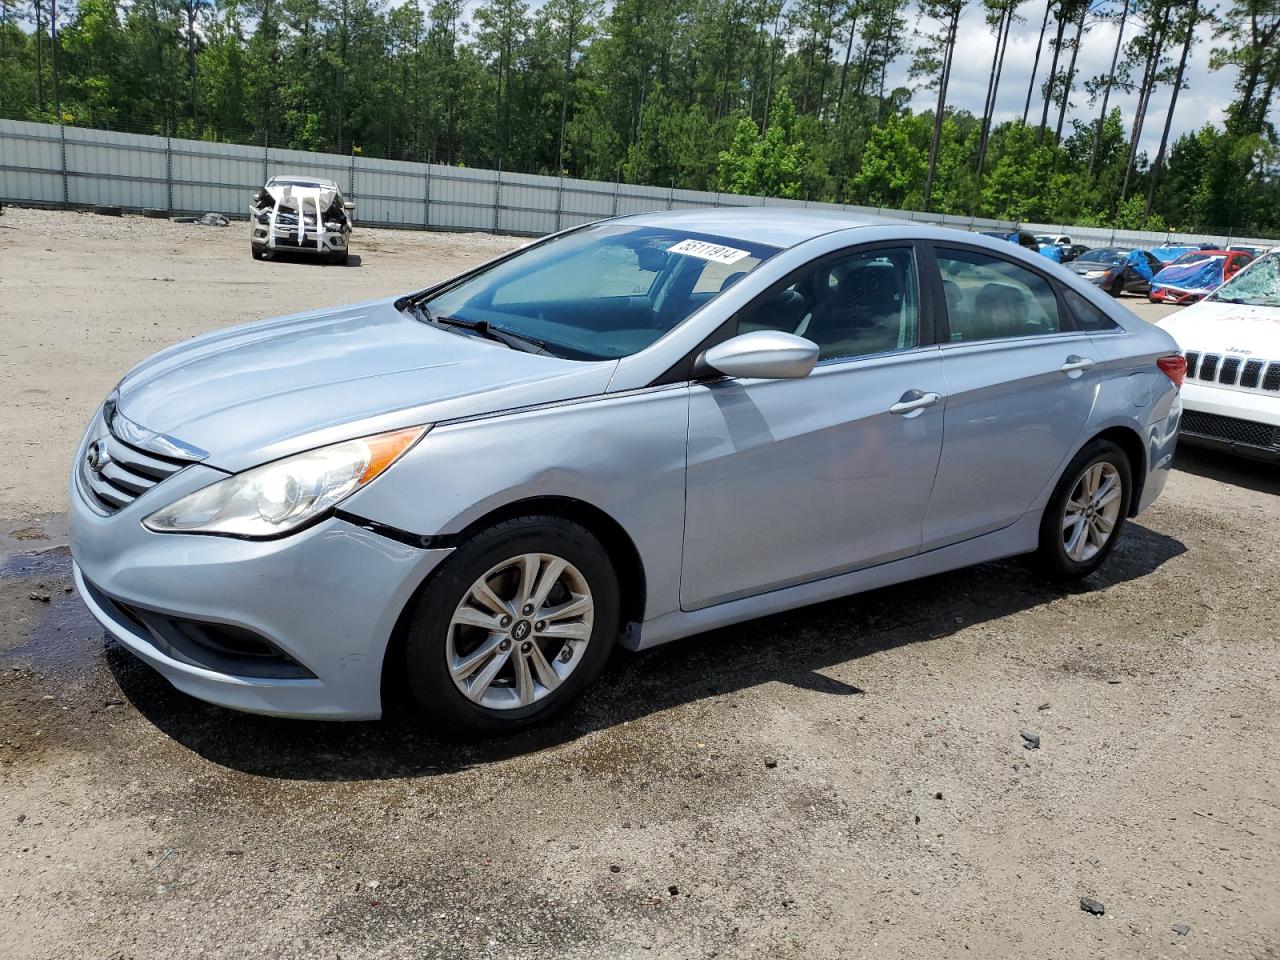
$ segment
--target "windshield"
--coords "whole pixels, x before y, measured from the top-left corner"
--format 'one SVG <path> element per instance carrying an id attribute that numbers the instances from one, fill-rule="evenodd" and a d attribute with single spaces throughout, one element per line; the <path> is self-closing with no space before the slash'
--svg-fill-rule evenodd
<path id="1" fill-rule="evenodd" d="M 1280 254 L 1272 253 L 1258 259 L 1219 287 L 1208 299 L 1218 301 L 1261 306 L 1280 307 Z"/>
<path id="2" fill-rule="evenodd" d="M 1128 255 L 1129 251 L 1116 248 L 1104 248 L 1086 251 L 1078 257 L 1076 262 L 1094 262 L 1110 264 L 1115 264 L 1120 262 Z"/>
<path id="3" fill-rule="evenodd" d="M 644 349 L 778 251 L 771 246 L 674 229 L 613 223 L 597 224 L 532 247 L 423 302 L 432 316 L 476 323 L 538 341 L 552 354 L 571 359 L 597 360 L 624 357 Z"/>

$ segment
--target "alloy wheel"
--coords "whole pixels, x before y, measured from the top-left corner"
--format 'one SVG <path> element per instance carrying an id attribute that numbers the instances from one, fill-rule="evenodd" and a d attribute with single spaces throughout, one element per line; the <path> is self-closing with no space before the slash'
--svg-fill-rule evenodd
<path id="1" fill-rule="evenodd" d="M 1088 562 L 1104 548 L 1113 534 L 1118 521 L 1123 492 L 1121 475 L 1114 465 L 1106 461 L 1100 461 L 1086 467 L 1074 485 L 1065 506 L 1062 521 L 1063 547 L 1068 558 L 1078 563 Z"/>
<path id="2" fill-rule="evenodd" d="M 581 663 L 593 630 L 594 603 L 590 588 L 580 571 L 563 558 L 543 553 L 523 554 L 497 564 L 473 583 L 456 609 L 449 624 L 445 653 L 447 668 L 457 689 L 472 702 L 490 709 L 515 709 L 536 703 L 557 689 Z"/>

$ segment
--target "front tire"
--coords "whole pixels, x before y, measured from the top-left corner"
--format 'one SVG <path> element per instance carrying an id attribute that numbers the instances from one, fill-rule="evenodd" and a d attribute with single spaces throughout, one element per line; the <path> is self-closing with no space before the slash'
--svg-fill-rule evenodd
<path id="1" fill-rule="evenodd" d="M 1116 443 L 1099 439 L 1085 446 L 1068 465 L 1049 500 L 1042 518 L 1037 556 L 1041 566 L 1050 574 L 1069 579 L 1081 579 L 1095 572 L 1106 560 L 1114 548 L 1128 515 L 1133 489 L 1132 471 L 1127 455 Z"/>
<path id="2" fill-rule="evenodd" d="M 420 711 L 447 732 L 463 735 L 510 733 L 541 722 L 571 702 L 601 672 L 617 634 L 619 623 L 619 585 L 610 558 L 601 543 L 584 527 L 559 517 L 533 516 L 504 521 L 480 532 L 451 555 L 418 598 L 406 639 L 405 662 L 409 692 Z"/>
<path id="3" fill-rule="evenodd" d="M 1118 277 L 1113 282 L 1107 292 L 1114 298 L 1120 298 L 1125 291 L 1125 283 L 1123 277 Z"/>
<path id="4" fill-rule="evenodd" d="M 251 243 L 251 253 L 254 260 L 259 261 L 266 260 L 265 247 L 255 243 Z"/>

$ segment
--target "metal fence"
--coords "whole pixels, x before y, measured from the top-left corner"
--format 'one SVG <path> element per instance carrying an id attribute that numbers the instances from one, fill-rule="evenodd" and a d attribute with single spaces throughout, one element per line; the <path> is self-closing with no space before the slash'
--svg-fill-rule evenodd
<path id="1" fill-rule="evenodd" d="M 214 212 L 246 217 L 250 194 L 276 174 L 304 174 L 332 179 L 356 205 L 356 223 L 401 228 L 486 231 L 522 235 L 540 235 L 605 217 L 658 210 L 726 206 L 802 207 L 870 213 L 973 230 L 1013 230 L 1019 225 L 1007 221 L 878 208 L 595 181 L 443 165 L 210 142 L 0 119 L 0 200 L 12 203 L 73 208 L 115 206 L 132 210 L 159 210 L 174 215 Z M 1129 244 L 1148 246 L 1185 241 L 1270 246 L 1277 242 L 1266 239 L 1136 232 L 1054 225 L 1025 224 L 1033 232 L 1071 235 L 1073 241 L 1093 245 Z"/>

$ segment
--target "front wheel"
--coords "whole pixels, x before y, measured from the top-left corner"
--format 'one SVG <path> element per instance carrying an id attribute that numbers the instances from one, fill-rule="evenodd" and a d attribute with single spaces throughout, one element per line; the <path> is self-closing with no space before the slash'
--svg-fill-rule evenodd
<path id="1" fill-rule="evenodd" d="M 1095 440 L 1080 451 L 1065 470 L 1046 507 L 1041 524 L 1038 553 L 1039 562 L 1050 574 L 1079 580 L 1096 571 L 1105 561 L 1114 547 L 1128 515 L 1133 489 L 1132 473 L 1128 457 L 1119 446 L 1108 440 Z"/>
<path id="2" fill-rule="evenodd" d="M 456 550 L 420 596 L 407 636 L 406 660 L 408 688 L 418 708 L 442 728 L 455 734 L 510 733 L 541 721 L 569 703 L 601 672 L 617 634 L 619 623 L 619 585 L 608 554 L 596 538 L 580 525 L 556 516 L 509 519 L 483 531 Z"/>
<path id="3" fill-rule="evenodd" d="M 1123 277 L 1117 277 L 1112 283 L 1107 292 L 1114 298 L 1120 298 L 1125 291 L 1125 282 Z"/>

